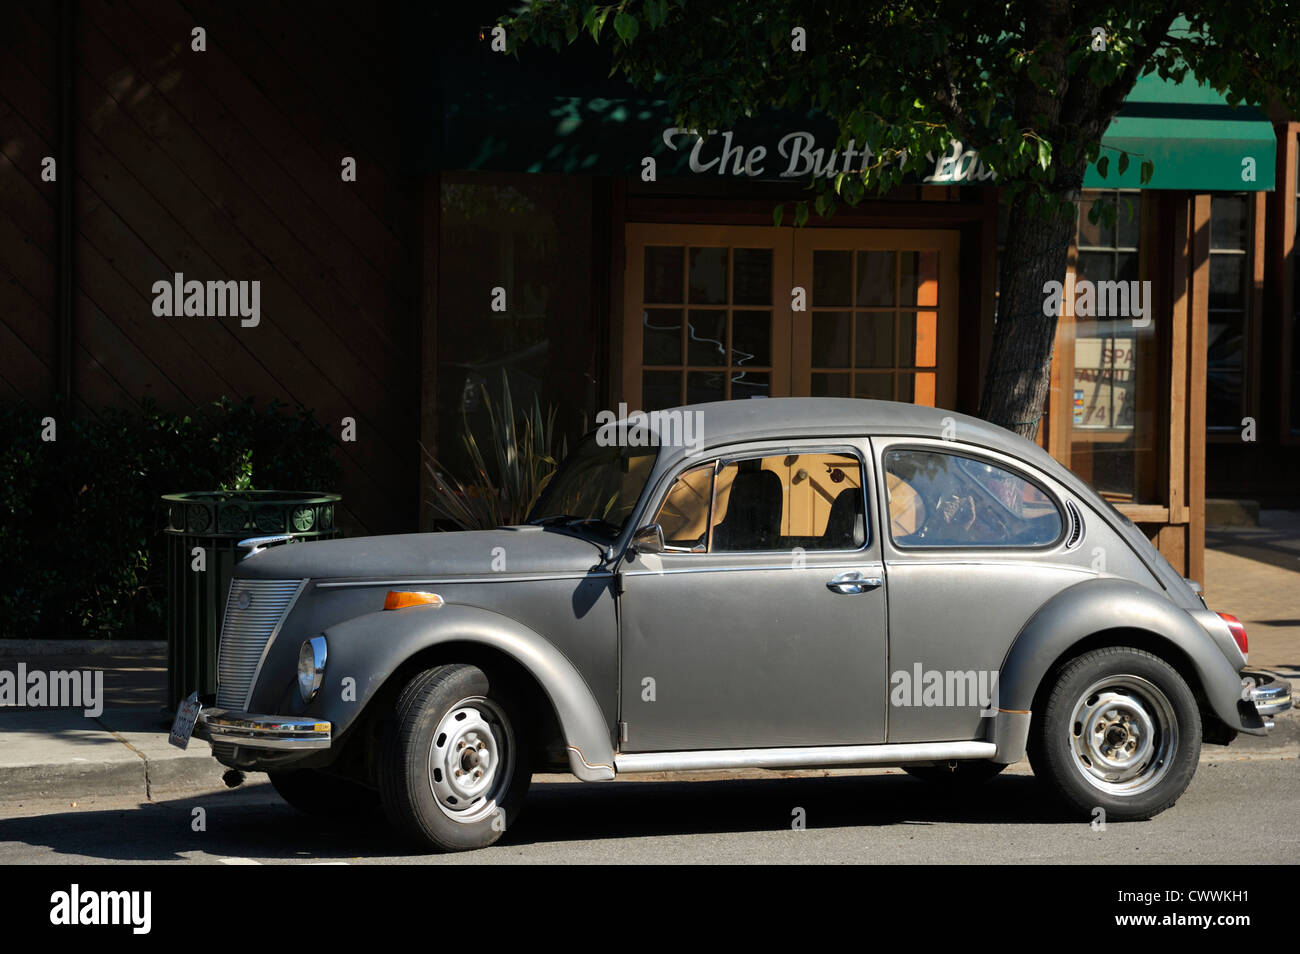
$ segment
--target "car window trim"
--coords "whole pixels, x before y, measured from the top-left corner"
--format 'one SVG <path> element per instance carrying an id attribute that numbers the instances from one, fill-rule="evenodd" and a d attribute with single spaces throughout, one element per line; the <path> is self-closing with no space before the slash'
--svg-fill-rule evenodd
<path id="1" fill-rule="evenodd" d="M 766 457 L 828 453 L 854 457 L 859 466 L 863 507 L 864 544 L 856 548 L 818 549 L 805 552 L 820 554 L 860 554 L 869 551 L 873 544 L 870 516 L 872 512 L 868 483 L 873 473 L 869 465 L 870 453 L 852 444 L 820 443 L 812 446 L 794 445 L 779 445 L 748 450 L 718 453 L 713 459 L 714 472 L 711 481 L 706 550 L 702 552 L 680 549 L 664 550 L 668 553 L 701 557 L 716 556 L 757 555 L 792 552 L 784 549 L 766 550 L 743 550 L 719 552 L 713 550 L 713 509 L 715 497 L 714 488 L 717 476 L 722 467 L 732 463 Z M 682 465 L 667 476 L 663 492 L 653 499 L 654 505 L 645 509 L 646 520 L 657 516 L 673 487 L 686 472 L 704 465 L 705 461 Z"/>
<path id="2" fill-rule="evenodd" d="M 915 438 L 902 438 L 882 445 L 877 452 L 885 515 L 889 517 L 887 454 L 900 450 L 912 450 L 923 453 L 945 454 L 980 461 L 1020 477 L 1038 488 L 1053 504 L 1057 511 L 1060 528 L 1056 537 L 1050 543 L 1034 545 L 1002 544 L 984 543 L 976 545 L 954 545 L 922 546 L 900 543 L 894 537 L 892 529 L 892 516 L 888 521 L 888 530 L 881 535 L 888 536 L 890 546 L 899 551 L 909 553 L 944 552 L 955 551 L 965 553 L 980 551 L 1032 553 L 1045 552 L 1058 548 L 1068 533 L 1068 520 L 1062 499 L 1051 487 L 1025 469 L 1024 465 L 1008 464 L 995 457 L 987 457 L 986 449 L 973 445 L 961 444 L 959 450 L 950 442 L 943 442 L 943 446 L 920 442 Z"/>

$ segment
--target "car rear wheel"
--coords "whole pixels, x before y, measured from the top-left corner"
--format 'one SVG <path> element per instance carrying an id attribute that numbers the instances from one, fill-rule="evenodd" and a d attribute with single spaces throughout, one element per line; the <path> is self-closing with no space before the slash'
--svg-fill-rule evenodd
<path id="1" fill-rule="evenodd" d="M 964 760 L 926 765 L 907 765 L 902 767 L 906 773 L 921 780 L 950 785 L 970 785 L 982 783 L 998 775 L 1007 766 L 985 760 Z"/>
<path id="2" fill-rule="evenodd" d="M 1195 771 L 1202 741 L 1199 709 L 1189 686 L 1172 666 L 1150 653 L 1132 647 L 1108 647 L 1086 653 L 1066 664 L 1059 674 L 1040 713 L 1035 712 L 1028 752 L 1033 769 L 1069 807 L 1091 816 L 1116 821 L 1148 819 L 1171 807 L 1186 789 Z"/>
<path id="3" fill-rule="evenodd" d="M 475 666 L 452 663 L 419 673 L 404 687 L 384 736 L 379 772 L 380 794 L 390 821 L 425 846 L 441 852 L 465 850 L 491 846 L 515 820 L 531 780 L 528 739 L 510 691 Z"/>
<path id="4" fill-rule="evenodd" d="M 379 799 L 375 791 L 348 779 L 313 769 L 294 770 L 268 773 L 272 785 L 280 796 L 295 809 L 316 817 L 345 818 L 367 814 L 378 806 Z"/>

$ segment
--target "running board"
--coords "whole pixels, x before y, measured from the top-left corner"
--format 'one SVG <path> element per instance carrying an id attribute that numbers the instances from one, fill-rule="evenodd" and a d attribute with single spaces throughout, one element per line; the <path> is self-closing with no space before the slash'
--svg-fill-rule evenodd
<path id="1" fill-rule="evenodd" d="M 619 754 L 614 758 L 617 773 L 634 773 L 753 768 L 856 767 L 879 765 L 899 765 L 916 762 L 991 759 L 998 749 L 994 743 L 981 741 L 914 743 L 788 748 L 687 751 Z"/>

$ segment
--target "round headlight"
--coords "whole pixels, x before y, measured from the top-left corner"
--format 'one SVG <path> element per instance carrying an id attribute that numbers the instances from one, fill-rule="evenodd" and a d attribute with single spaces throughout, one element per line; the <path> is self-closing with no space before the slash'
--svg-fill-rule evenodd
<path id="1" fill-rule="evenodd" d="M 315 695 L 321 686 L 327 659 L 326 641 L 323 636 L 317 636 L 303 642 L 300 648 L 298 663 L 298 686 L 303 702 L 309 702 Z"/>

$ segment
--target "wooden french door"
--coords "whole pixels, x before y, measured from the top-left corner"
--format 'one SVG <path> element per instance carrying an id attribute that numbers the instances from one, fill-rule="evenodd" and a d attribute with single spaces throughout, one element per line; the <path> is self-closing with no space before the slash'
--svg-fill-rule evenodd
<path id="1" fill-rule="evenodd" d="M 647 410 L 705 401 L 772 396 L 856 396 L 952 407 L 956 392 L 957 233 L 949 231 L 879 230 L 627 224 L 622 354 L 622 394 L 629 407 Z"/>

